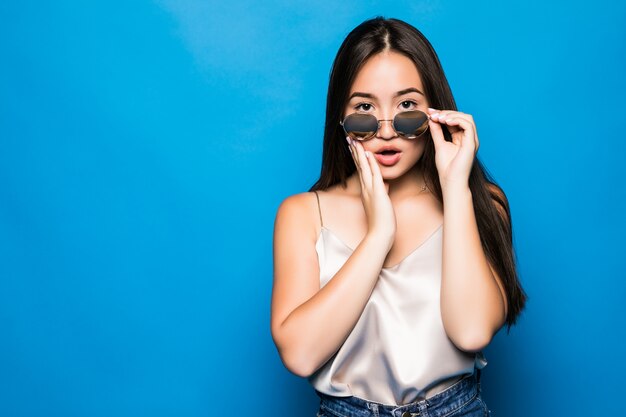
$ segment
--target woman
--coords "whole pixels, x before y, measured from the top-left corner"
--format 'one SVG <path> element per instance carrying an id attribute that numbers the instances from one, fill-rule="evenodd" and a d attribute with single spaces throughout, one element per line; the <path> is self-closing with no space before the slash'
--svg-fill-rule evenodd
<path id="1" fill-rule="evenodd" d="M 480 392 L 480 371 L 488 363 L 481 352 L 505 323 L 511 328 L 527 301 L 516 274 L 509 204 L 502 190 L 490 179 L 476 156 L 479 143 L 473 116 L 458 111 L 437 55 L 426 38 L 414 27 L 400 20 L 377 17 L 357 26 L 342 43 L 334 62 L 329 83 L 321 176 L 309 191 L 285 198 L 277 211 L 274 234 L 274 284 L 272 297 L 271 332 L 283 362 L 290 371 L 309 380 L 320 398 L 319 416 L 411 416 L 415 415 L 444 416 L 480 416 L 490 414 Z"/>

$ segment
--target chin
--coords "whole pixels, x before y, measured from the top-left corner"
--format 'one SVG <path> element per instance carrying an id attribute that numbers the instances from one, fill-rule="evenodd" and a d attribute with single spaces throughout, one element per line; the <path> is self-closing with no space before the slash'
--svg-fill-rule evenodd
<path id="1" fill-rule="evenodd" d="M 382 166 L 384 167 L 380 167 L 381 174 L 383 181 L 395 180 L 403 175 L 407 172 L 407 170 L 403 170 L 399 167 L 394 166 L 390 167 L 386 167 Z"/>
<path id="2" fill-rule="evenodd" d="M 415 161 L 412 165 L 408 166 L 401 164 L 397 164 L 393 166 L 387 166 L 379 165 L 380 171 L 381 171 L 381 175 L 384 181 L 389 180 L 394 180 L 398 178 L 413 172 L 414 169 L 418 161 Z"/>

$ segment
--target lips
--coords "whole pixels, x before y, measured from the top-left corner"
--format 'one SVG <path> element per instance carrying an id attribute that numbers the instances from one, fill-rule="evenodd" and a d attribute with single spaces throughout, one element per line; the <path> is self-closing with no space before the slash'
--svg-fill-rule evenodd
<path id="1" fill-rule="evenodd" d="M 375 153 L 377 154 L 392 155 L 398 152 L 402 152 L 397 148 L 395 147 L 390 145 L 386 145 L 378 149 Z"/>
<path id="2" fill-rule="evenodd" d="M 402 152 L 396 148 L 390 147 L 385 147 L 376 151 L 374 155 L 377 161 L 382 165 L 387 166 L 391 166 L 396 164 L 400 159 Z"/>

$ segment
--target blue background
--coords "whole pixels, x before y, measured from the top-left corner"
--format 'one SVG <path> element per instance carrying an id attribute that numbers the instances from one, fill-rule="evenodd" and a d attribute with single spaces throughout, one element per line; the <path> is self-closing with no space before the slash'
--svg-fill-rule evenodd
<path id="1" fill-rule="evenodd" d="M 0 416 L 210 416 L 226 414 L 313 416 L 319 401 L 307 382 L 284 369 L 270 336 L 269 318 L 272 275 L 272 236 L 275 211 L 285 196 L 306 191 L 319 176 L 326 91 L 330 66 L 341 41 L 356 24 L 377 15 L 401 18 L 421 29 L 437 50 L 461 111 L 474 115 L 480 139 L 479 157 L 509 196 L 521 280 L 529 296 L 526 312 L 508 336 L 501 329 L 485 352 L 484 397 L 495 416 L 576 416 L 617 414 L 622 411 L 626 293 L 623 237 L 626 231 L 625 143 L 626 3 L 615 1 L 526 2 L 506 5 L 494 2 L 434 1 L 253 2 L 145 1 L 70 2 L 3 2 L 0 11 Z"/>

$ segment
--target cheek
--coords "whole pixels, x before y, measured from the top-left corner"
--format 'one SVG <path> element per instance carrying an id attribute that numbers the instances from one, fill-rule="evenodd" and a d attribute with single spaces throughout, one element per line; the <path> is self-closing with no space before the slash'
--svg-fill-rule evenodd
<path id="1" fill-rule="evenodd" d="M 423 153 L 425 148 L 425 141 L 422 139 L 418 139 L 412 146 L 408 148 L 406 152 L 411 156 L 419 159 Z"/>
<path id="2" fill-rule="evenodd" d="M 369 144 L 369 140 L 368 142 L 361 142 L 361 144 L 363 148 L 364 151 L 368 151 L 372 152 L 373 155 L 374 151 L 374 147 L 373 146 Z"/>

